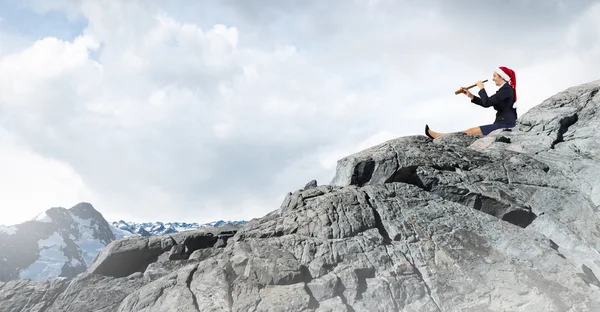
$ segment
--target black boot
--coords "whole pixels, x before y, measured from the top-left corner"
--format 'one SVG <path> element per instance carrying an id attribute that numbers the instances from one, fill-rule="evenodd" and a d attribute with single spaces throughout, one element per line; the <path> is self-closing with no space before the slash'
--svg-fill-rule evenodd
<path id="1" fill-rule="evenodd" d="M 434 139 L 434 137 L 432 137 L 429 133 L 429 127 L 427 124 L 425 128 L 425 133 L 429 138 Z"/>

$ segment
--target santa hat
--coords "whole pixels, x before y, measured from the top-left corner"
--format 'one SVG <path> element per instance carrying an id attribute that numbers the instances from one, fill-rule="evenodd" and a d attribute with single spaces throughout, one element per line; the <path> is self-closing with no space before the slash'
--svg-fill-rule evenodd
<path id="1" fill-rule="evenodd" d="M 512 69 L 502 66 L 500 66 L 495 69 L 495 72 L 512 86 L 514 90 L 514 99 L 515 103 L 517 101 L 516 88 L 516 77 L 515 73 Z"/>

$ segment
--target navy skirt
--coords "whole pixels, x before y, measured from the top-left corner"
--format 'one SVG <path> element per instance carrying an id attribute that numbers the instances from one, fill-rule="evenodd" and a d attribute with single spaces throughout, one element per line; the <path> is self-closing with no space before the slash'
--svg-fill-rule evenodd
<path id="1" fill-rule="evenodd" d="M 483 135 L 487 135 L 491 132 L 498 129 L 502 129 L 507 128 L 509 129 L 514 127 L 516 125 L 506 124 L 490 124 L 486 125 L 480 126 L 481 131 Z"/>

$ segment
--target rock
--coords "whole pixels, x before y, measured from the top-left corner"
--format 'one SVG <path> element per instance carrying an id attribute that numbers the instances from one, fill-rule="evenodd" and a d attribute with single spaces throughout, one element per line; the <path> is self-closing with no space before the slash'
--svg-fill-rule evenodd
<path id="1" fill-rule="evenodd" d="M 257 307 L 257 311 L 265 311 L 274 312 L 285 311 L 289 312 L 304 311 L 311 308 L 311 298 L 302 284 L 291 284 L 293 285 L 279 286 L 274 286 L 270 285 L 261 290 L 259 294 L 261 300 Z M 316 302 L 312 307 L 314 308 Z"/>
<path id="2" fill-rule="evenodd" d="M 473 138 L 457 134 L 451 142 L 455 142 L 460 139 L 465 141 L 444 146 L 439 141 L 434 144 L 424 142 L 418 137 L 402 138 L 390 141 L 348 157 L 340 161 L 338 173 L 332 183 L 340 185 L 375 185 L 383 183 L 401 182 L 415 185 L 427 191 L 436 193 L 446 199 L 463 204 L 523 227 L 529 225 L 536 216 L 524 202 L 507 198 L 503 194 L 512 192 L 506 184 L 509 178 L 507 170 L 514 170 L 515 166 L 504 162 L 504 155 L 477 153 L 462 146 L 469 146 Z M 544 166 L 535 161 L 521 160 L 527 166 L 520 166 L 519 170 L 537 171 L 544 170 Z M 375 162 L 373 166 L 367 165 L 379 158 L 385 158 Z M 514 196 L 517 200 L 521 196 Z M 535 172 L 536 176 L 541 175 Z"/>
<path id="3" fill-rule="evenodd" d="M 600 126 L 598 84 L 585 84 L 561 92 L 524 114 L 513 131 L 496 131 L 482 138 L 458 134 L 433 140 L 420 135 L 394 139 L 341 159 L 331 184 L 307 187 L 288 194 L 280 207 L 261 218 L 252 219 L 233 231 L 218 229 L 145 238 L 125 239 L 110 244 L 96 259 L 88 272 L 77 277 L 52 303 L 42 299 L 38 301 L 55 311 L 417 311 L 600 311 L 600 209 L 600 135 L 596 133 Z M 31 303 L 19 299 L 42 285 L 23 280 L 21 288 L 0 284 L 0 297 L 14 310 Z M 165 255 L 191 254 L 187 259 L 171 261 Z"/>
<path id="4" fill-rule="evenodd" d="M 278 211 L 280 214 L 294 209 L 298 206 L 317 197 L 329 192 L 336 188 L 328 185 L 316 187 L 314 188 L 310 188 L 306 190 L 299 190 L 293 193 L 289 193 L 284 200 Z"/>
<path id="5" fill-rule="evenodd" d="M 159 260 L 160 255 L 168 251 L 174 251 L 169 255 L 169 259 L 173 260 L 178 259 L 184 259 L 196 250 L 206 248 L 213 247 L 217 239 L 212 231 L 216 228 L 205 228 L 203 229 L 193 230 L 161 236 L 137 237 L 126 238 L 110 243 L 94 260 L 86 272 L 115 277 L 123 277 L 131 274 L 135 272 L 144 272 L 149 265 Z M 231 232 L 239 227 L 237 226 L 219 228 L 219 231 Z M 172 250 L 174 246 L 181 246 Z"/>
<path id="6" fill-rule="evenodd" d="M 218 253 L 217 249 L 210 248 L 208 249 L 200 249 L 195 251 L 190 255 L 189 260 L 196 260 L 201 261 L 206 259 Z"/>
<path id="7" fill-rule="evenodd" d="M 236 232 L 230 231 L 223 231 L 219 233 L 217 242 L 216 243 L 214 247 L 217 248 L 222 248 L 227 246 L 227 242 L 229 239 L 230 238 L 234 236 Z"/>
<path id="8" fill-rule="evenodd" d="M 137 275 L 132 275 L 128 277 L 116 278 L 84 273 L 76 277 L 60 295 L 47 311 L 48 312 L 82 311 L 107 312 L 117 311 L 123 300 L 129 296 L 135 289 L 138 289 L 151 280 Z"/>
<path id="9" fill-rule="evenodd" d="M 554 300 L 562 300 L 568 308 L 589 292 L 594 292 L 582 279 L 573 277 L 579 272 L 568 268 L 572 265 L 552 248 L 546 238 L 536 233 L 525 234 L 537 240 L 522 240 L 524 230 L 507 222 L 494 222 L 495 217 L 444 199 L 414 186 L 402 183 L 389 183 L 382 186 L 368 186 L 360 188 L 345 188 L 322 196 L 319 201 L 297 208 L 276 224 L 265 222 L 262 226 L 241 230 L 236 237 L 240 240 L 256 242 L 264 236 L 275 242 L 277 249 L 294 251 L 295 257 L 309 269 L 307 286 L 316 300 L 341 297 L 356 311 L 368 311 L 374 305 L 383 310 L 393 311 L 405 309 L 425 311 L 447 310 L 460 305 L 475 306 L 480 298 L 513 298 L 513 303 L 498 303 L 497 310 L 510 309 L 522 305 L 552 307 Z M 295 220 L 300 227 L 286 227 L 286 220 Z M 245 264 L 247 268 L 252 258 L 248 256 Z M 279 232 L 279 236 L 271 236 L 272 231 Z M 340 287 L 331 274 L 339 278 Z M 465 280 L 478 281 L 465 285 Z M 586 303 L 591 307 L 599 302 Z M 414 294 L 407 298 L 402 293 Z M 523 263 L 516 267 L 510 263 Z M 542 286 L 554 282 L 552 287 Z M 259 284 L 266 281 L 258 279 Z"/>
<path id="10" fill-rule="evenodd" d="M 329 299 L 324 301 L 320 303 L 319 308 L 316 309 L 315 312 L 349 312 L 349 311 L 346 305 L 345 305 L 340 297 L 334 297 L 336 298 Z"/>
<path id="11" fill-rule="evenodd" d="M 170 258 L 171 254 L 171 250 L 164 252 L 158 256 L 156 262 L 164 262 L 172 260 Z"/>
<path id="12" fill-rule="evenodd" d="M 137 237 L 133 238 L 126 238 L 109 244 L 94 260 L 88 269 L 88 272 L 101 275 L 113 277 L 124 277 L 136 272 L 143 272 L 149 264 L 157 260 L 160 255 L 171 248 L 174 244 L 170 239 L 164 239 L 160 240 L 153 237 Z"/>
<path id="13" fill-rule="evenodd" d="M 414 171 L 420 167 L 428 167 L 436 169 L 453 171 L 457 168 L 463 170 L 472 170 L 495 161 L 487 155 L 455 145 L 432 144 L 429 138 L 422 136 L 409 136 L 394 139 L 339 160 L 336 174 L 330 184 L 334 186 L 343 186 L 354 185 L 358 186 L 375 185 L 394 182 L 413 183 L 412 179 Z"/>
<path id="14" fill-rule="evenodd" d="M 226 238 L 220 237 L 219 237 L 216 242 L 214 247 L 217 248 L 222 248 L 226 246 Z"/>
<path id="15" fill-rule="evenodd" d="M 600 204 L 600 180 L 600 160 L 597 156 L 600 152 L 600 142 L 597 130 L 600 126 L 600 120 L 597 116 L 600 100 L 599 83 L 590 83 L 573 87 L 551 97 L 522 116 L 514 131 L 501 133 L 510 139 L 510 143 L 495 143 L 483 151 L 500 157 L 513 151 L 523 155 L 520 162 L 513 160 L 506 165 L 514 164 L 508 183 L 537 216 L 527 228 L 542 234 L 551 239 L 557 246 L 558 251 L 583 272 L 583 265 L 596 276 L 600 276 L 600 244 L 598 244 L 600 233 L 598 208 Z M 544 166 L 538 165 L 545 173 L 528 171 L 520 172 L 520 168 L 526 159 L 533 159 Z"/>
<path id="16" fill-rule="evenodd" d="M 68 284 L 67 278 L 60 278 L 50 281 L 12 280 L 6 283 L 0 283 L 0 311 L 20 311 L 43 312 L 52 306 L 58 296 L 64 291 Z"/>
<path id="17" fill-rule="evenodd" d="M 195 259 L 182 259 L 182 260 L 162 262 L 155 262 L 150 264 L 143 273 L 137 272 L 133 274 L 142 274 L 143 277 L 151 280 L 155 280 L 186 266 L 187 265 L 196 263 L 201 260 Z M 210 248 L 206 250 L 211 250 Z"/>
<path id="18" fill-rule="evenodd" d="M 434 140 L 433 139 L 433 143 L 444 146 L 453 146 L 451 145 L 462 147 L 467 147 L 475 141 L 481 138 L 480 136 L 474 135 L 470 135 L 460 132 L 456 133 L 451 133 L 448 135 L 440 137 Z"/>
<path id="19" fill-rule="evenodd" d="M 175 245 L 171 248 L 169 256 L 169 260 L 181 260 L 185 259 L 189 256 L 186 245 Z"/>
<path id="20" fill-rule="evenodd" d="M 158 311 L 198 311 L 197 301 L 194 295 L 190 290 L 190 283 L 194 274 L 197 269 L 197 264 L 192 264 L 178 270 L 158 279 L 156 282 L 147 284 L 139 288 L 130 295 L 126 297 L 120 305 L 119 310 L 128 311 L 139 311 L 145 308 L 150 307 Z"/>
<path id="21" fill-rule="evenodd" d="M 339 291 L 341 291 L 341 282 L 338 276 L 332 272 L 331 272 L 319 278 L 313 280 L 307 284 L 307 288 L 308 287 L 313 297 L 319 302 L 334 298 Z"/>
<path id="22" fill-rule="evenodd" d="M 311 188 L 315 188 L 319 185 L 317 185 L 317 181 L 315 180 L 311 180 L 311 181 L 307 183 L 303 189 L 304 190 L 313 189 Z"/>

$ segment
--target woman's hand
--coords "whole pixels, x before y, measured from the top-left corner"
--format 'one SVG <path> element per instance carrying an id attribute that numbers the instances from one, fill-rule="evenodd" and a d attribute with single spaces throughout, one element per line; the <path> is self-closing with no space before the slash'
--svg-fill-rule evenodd
<path id="1" fill-rule="evenodd" d="M 469 97 L 471 99 L 473 99 L 474 95 L 466 88 L 465 87 L 461 87 L 462 91 L 462 93 L 463 93 Z"/>
<path id="2" fill-rule="evenodd" d="M 477 85 L 480 89 L 484 89 L 484 85 L 482 81 L 480 79 L 477 83 Z"/>

